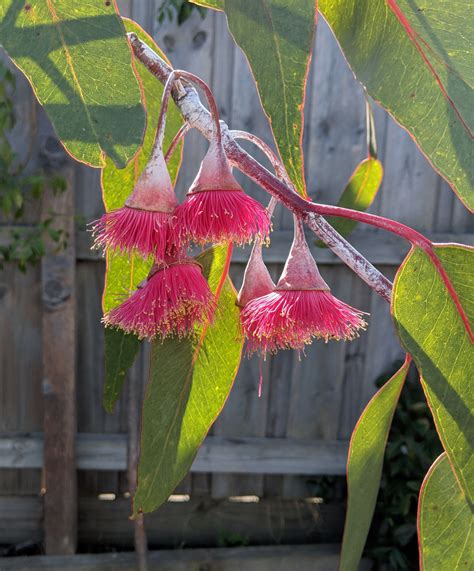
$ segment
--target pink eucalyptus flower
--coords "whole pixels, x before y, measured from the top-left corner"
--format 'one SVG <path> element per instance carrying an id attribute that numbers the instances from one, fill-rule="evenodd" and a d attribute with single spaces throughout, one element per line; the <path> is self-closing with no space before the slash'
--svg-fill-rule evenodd
<path id="1" fill-rule="evenodd" d="M 343 340 L 351 340 L 358 335 L 357 331 L 366 327 L 362 312 L 335 298 L 322 278 L 304 237 L 302 226 L 298 220 L 295 224 L 295 237 L 284 270 L 274 291 L 248 301 L 241 313 L 241 320 L 245 335 L 248 339 L 247 349 L 248 353 L 259 351 L 264 355 L 283 349 L 295 349 L 300 351 L 315 338 Z"/>
<path id="2" fill-rule="evenodd" d="M 240 245 L 250 242 L 257 236 L 263 238 L 268 235 L 270 228 L 270 219 L 264 207 L 257 201 L 245 194 L 243 190 L 232 174 L 223 150 L 219 143 L 213 141 L 203 161 L 199 172 L 191 186 L 185 200 L 176 210 L 176 215 L 185 240 L 191 240 L 199 244 L 210 242 L 232 241 Z"/>
<path id="3" fill-rule="evenodd" d="M 161 149 L 156 149 L 138 181 L 133 191 L 122 208 L 105 213 L 101 219 L 95 222 L 92 227 L 96 246 L 128 253 L 136 252 L 144 257 L 153 256 L 157 262 L 164 261 L 167 255 L 174 253 L 178 247 L 179 233 L 175 225 L 174 213 L 177 202 L 165 161 Z"/>
<path id="4" fill-rule="evenodd" d="M 183 337 L 191 333 L 195 325 L 212 318 L 213 304 L 213 298 L 207 282 L 202 274 L 200 265 L 192 259 L 170 259 L 167 264 L 156 264 L 152 269 L 148 277 L 128 299 L 119 306 L 108 312 L 102 319 L 106 326 L 119 328 L 128 333 L 134 333 L 140 338 L 146 338 L 150 340 L 156 337 L 165 338 L 171 336 Z"/>
<path id="5" fill-rule="evenodd" d="M 263 260 L 262 253 L 262 241 L 257 239 L 254 245 L 247 265 L 245 271 L 242 285 L 237 298 L 237 303 L 240 307 L 244 307 L 251 301 L 256 298 L 261 297 L 273 291 L 275 287 L 275 285 Z"/>

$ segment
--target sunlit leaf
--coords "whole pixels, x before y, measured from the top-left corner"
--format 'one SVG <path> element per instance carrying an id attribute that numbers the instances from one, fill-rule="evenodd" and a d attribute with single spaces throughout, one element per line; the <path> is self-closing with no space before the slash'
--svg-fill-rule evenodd
<path id="1" fill-rule="evenodd" d="M 457 477 L 468 498 L 472 501 L 474 497 L 474 468 L 473 441 L 474 435 L 472 415 L 474 408 L 474 344 L 460 313 L 455 304 L 453 298 L 428 255 L 419 248 L 413 248 L 398 271 L 394 284 L 392 311 L 395 324 L 403 346 L 412 355 L 421 374 L 423 386 L 442 443 L 454 468 Z M 440 245 L 435 248 L 436 255 L 450 278 L 471 328 L 474 318 L 474 248 L 458 245 Z"/>
<path id="2" fill-rule="evenodd" d="M 208 8 L 219 10 L 224 10 L 224 0 L 189 0 L 191 3 Z"/>
<path id="3" fill-rule="evenodd" d="M 352 435 L 349 449 L 347 471 L 348 495 L 348 503 L 339 571 L 357 571 L 370 527 L 375 507 L 380 484 L 385 449 L 392 420 L 409 367 L 408 358 L 401 368 L 375 395 L 365 409 L 360 417 Z"/>
<path id="4" fill-rule="evenodd" d="M 425 478 L 420 493 L 418 515 L 419 543 L 420 553 L 420 568 L 425 571 L 457 571 L 469 569 L 474 559 L 473 508 L 466 499 L 453 472 L 446 453 L 443 453 L 434 463 Z"/>
<path id="5" fill-rule="evenodd" d="M 119 168 L 125 166 L 140 147 L 145 126 L 145 115 L 141 100 L 141 91 L 133 70 L 131 50 L 126 39 L 122 22 L 116 11 L 116 2 L 79 2 L 75 0 L 58 0 L 38 1 L 5 0 L 0 3 L 0 42 L 14 62 L 28 76 L 36 95 L 51 119 L 57 134 L 66 148 L 76 159 L 97 167 L 104 165 L 104 151 Z"/>
<path id="6" fill-rule="evenodd" d="M 369 157 L 359 164 L 352 175 L 338 202 L 338 206 L 361 211 L 367 210 L 372 203 L 376 196 L 381 184 L 383 176 L 383 167 L 379 160 Z M 356 221 L 351 220 L 338 217 L 328 217 L 327 219 L 336 230 L 344 237 L 348 237 L 357 225 Z M 317 245 L 321 247 L 325 247 L 324 242 L 318 241 Z"/>
<path id="7" fill-rule="evenodd" d="M 263 108 L 269 119 L 282 160 L 298 192 L 305 193 L 302 145 L 303 127 L 303 111 L 306 82 L 311 54 L 317 13 L 315 0 L 255 0 L 251 2 L 247 0 L 224 0 L 224 7 L 230 32 L 246 56 L 255 79 Z M 211 7 L 217 7 L 217 2 L 211 2 Z"/>
<path id="8" fill-rule="evenodd" d="M 353 71 L 372 97 L 390 112 L 400 124 L 408 130 L 436 169 L 445 177 L 467 207 L 474 209 L 474 193 L 472 163 L 472 134 L 474 122 L 474 105 L 472 73 L 472 55 L 470 33 L 474 25 L 474 12 L 466 9 L 466 3 L 460 0 L 406 0 L 379 2 L 368 0 L 319 0 L 319 9 L 331 27 Z M 398 6 L 405 19 L 405 27 L 389 5 Z"/>
<path id="9" fill-rule="evenodd" d="M 143 88 L 147 111 L 147 126 L 143 146 L 126 168 L 118 170 L 111 159 L 107 159 L 102 175 L 103 200 L 107 211 L 121 207 L 132 190 L 150 156 L 156 130 L 163 90 L 163 86 L 138 60 L 135 64 Z M 103 301 L 104 312 L 110 310 L 126 298 L 147 275 L 151 266 L 151 260 L 144 260 L 138 255 L 129 256 L 118 253 L 108 254 Z M 112 409 L 115 401 L 119 396 L 127 368 L 131 365 L 140 345 L 132 335 L 126 335 L 120 331 L 105 330 L 105 345 L 106 375 L 104 387 L 104 400 L 107 410 Z M 174 104 L 170 102 L 167 120 L 164 147 L 166 149 L 172 138 L 182 125 L 182 116 Z M 164 54 L 139 25 L 130 20 L 124 19 L 126 30 L 134 32 L 164 58 Z M 181 151 L 177 149 L 168 164 L 171 177 L 176 178 L 181 162 Z M 115 377 L 118 372 L 121 377 Z"/>
<path id="10" fill-rule="evenodd" d="M 201 443 L 223 407 L 231 388 L 240 363 L 242 343 L 239 321 L 239 310 L 236 304 L 236 292 L 229 278 L 226 279 L 219 298 L 214 322 L 210 327 L 197 328 L 195 337 L 181 340 L 173 339 L 153 342 L 152 349 L 151 371 L 145 395 L 142 422 L 141 451 L 138 472 L 138 486 L 134 501 L 134 513 L 153 511 L 165 501 L 189 470 Z M 213 292 L 217 290 L 223 276 L 227 254 L 227 246 L 215 246 L 197 258 Z"/>

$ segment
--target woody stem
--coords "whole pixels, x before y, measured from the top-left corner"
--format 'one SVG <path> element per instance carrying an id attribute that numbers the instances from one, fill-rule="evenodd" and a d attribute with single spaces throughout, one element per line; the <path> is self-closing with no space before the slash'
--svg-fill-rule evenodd
<path id="1" fill-rule="evenodd" d="M 183 78 L 199 86 L 205 94 L 209 107 L 209 111 L 214 124 L 214 134 L 216 142 L 220 145 L 222 144 L 222 135 L 217 105 L 213 94 L 207 83 L 197 76 L 187 71 L 179 70 L 178 74 L 180 78 Z"/>

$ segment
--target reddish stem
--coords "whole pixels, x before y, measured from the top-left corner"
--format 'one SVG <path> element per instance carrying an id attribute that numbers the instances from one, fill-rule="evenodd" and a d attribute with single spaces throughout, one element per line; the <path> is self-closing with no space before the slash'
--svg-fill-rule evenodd
<path id="1" fill-rule="evenodd" d="M 314 205 L 316 210 L 319 214 L 326 215 L 338 216 L 369 224 L 382 229 L 393 233 L 411 242 L 412 245 L 420 248 L 426 253 L 435 267 L 451 297 L 459 313 L 471 340 L 474 340 L 472 329 L 470 323 L 456 291 L 444 267 L 438 257 L 432 242 L 427 238 L 413 229 L 401 223 L 376 215 L 335 206 L 323 205 Z"/>
<path id="2" fill-rule="evenodd" d="M 165 160 L 167 163 L 170 159 L 179 143 L 191 128 L 190 124 L 186 121 L 181 127 L 172 140 L 168 149 L 165 155 Z"/>
<path id="3" fill-rule="evenodd" d="M 162 151 L 166 122 L 166 115 L 168 107 L 170 95 L 172 90 L 174 86 L 174 83 L 178 77 L 178 71 L 172 71 L 167 80 L 163 91 L 157 129 L 154 145 L 154 150 L 158 148 Z"/>
<path id="4" fill-rule="evenodd" d="M 236 130 L 232 130 L 228 133 L 235 139 L 242 139 L 250 141 L 260 149 L 267 157 L 272 165 L 276 175 L 283 180 L 296 194 L 296 192 L 283 164 L 269 145 L 266 144 L 262 139 L 251 133 L 244 131 Z"/>

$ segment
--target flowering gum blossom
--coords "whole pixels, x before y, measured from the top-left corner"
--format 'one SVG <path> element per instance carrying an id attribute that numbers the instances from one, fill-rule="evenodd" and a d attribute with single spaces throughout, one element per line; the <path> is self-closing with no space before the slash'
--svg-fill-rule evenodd
<path id="1" fill-rule="evenodd" d="M 126 301 L 106 314 L 103 319 L 106 326 L 119 328 L 128 333 L 134 333 L 140 338 L 153 339 L 157 337 L 165 338 L 171 336 L 183 337 L 193 332 L 195 325 L 212 318 L 213 298 L 206 280 L 203 276 L 199 264 L 190 259 L 168 261 L 168 265 L 155 265 L 145 283 L 134 292 Z"/>
<path id="2" fill-rule="evenodd" d="M 274 291 L 253 299 L 246 304 L 241 314 L 241 322 L 248 341 L 247 348 L 248 353 L 259 351 L 264 354 L 273 353 L 281 349 L 290 349 L 303 350 L 305 345 L 310 344 L 314 338 L 345 340 L 350 340 L 357 336 L 357 331 L 366 326 L 362 313 L 334 297 L 321 276 L 305 240 L 301 221 L 295 222 L 295 236 L 290 253 L 279 281 Z"/>
<path id="3" fill-rule="evenodd" d="M 200 244 L 212 242 L 232 241 L 240 245 L 250 242 L 257 236 L 263 239 L 268 235 L 270 228 L 270 219 L 264 207 L 258 202 L 246 194 L 233 176 L 221 145 L 217 141 L 212 141 L 198 173 L 188 192 L 186 199 L 176 210 L 177 219 L 185 240 L 191 240 Z"/>
<path id="4" fill-rule="evenodd" d="M 179 240 L 179 233 L 176 227 L 174 213 L 177 203 L 170 178 L 161 149 L 156 149 L 138 181 L 133 191 L 126 201 L 124 207 L 107 213 L 93 225 L 93 232 L 96 246 L 129 253 L 136 252 L 145 257 L 152 255 L 156 261 L 163 261 L 168 254 L 172 254 L 177 248 Z"/>

